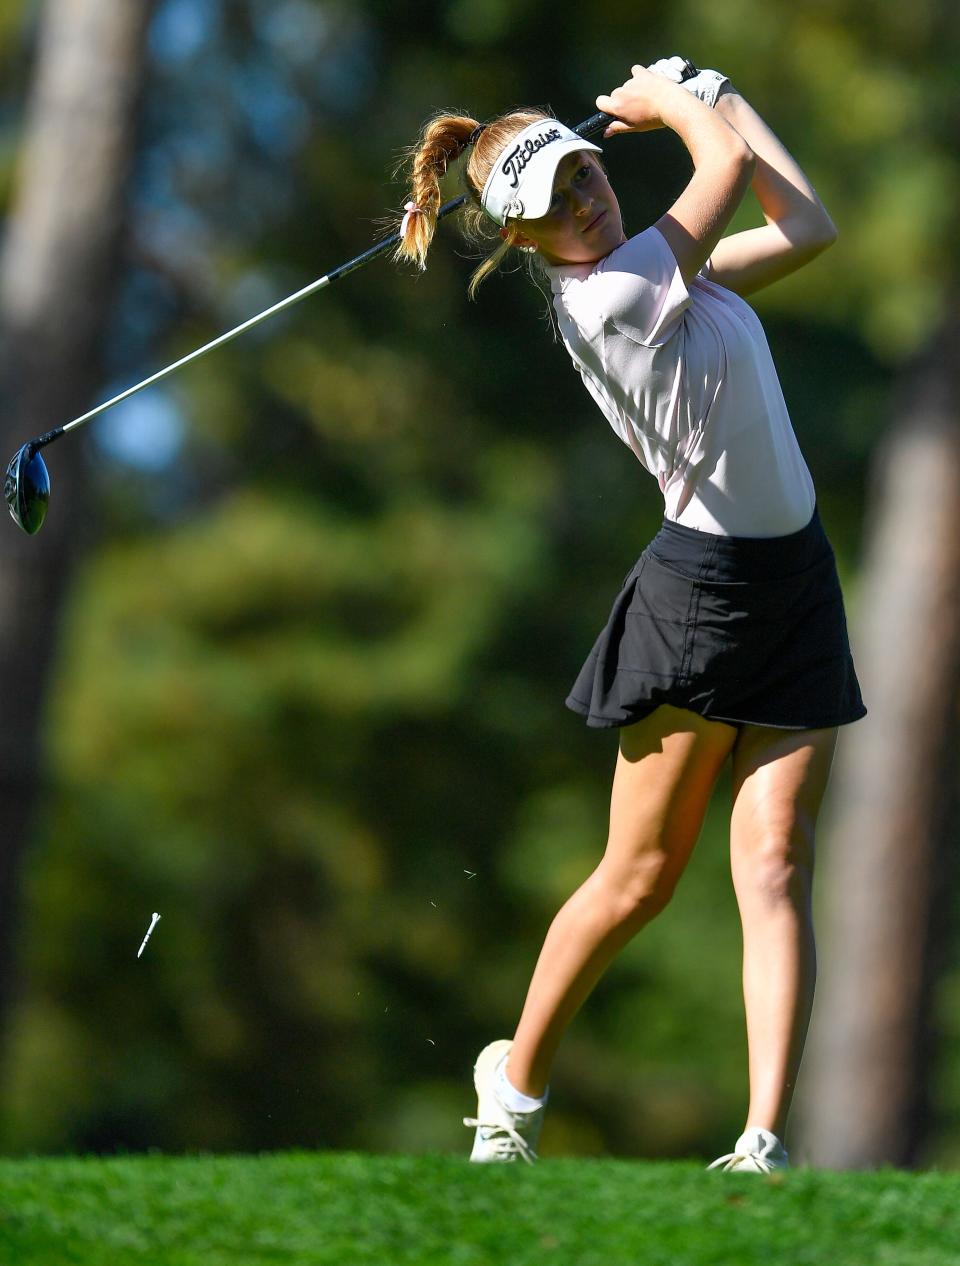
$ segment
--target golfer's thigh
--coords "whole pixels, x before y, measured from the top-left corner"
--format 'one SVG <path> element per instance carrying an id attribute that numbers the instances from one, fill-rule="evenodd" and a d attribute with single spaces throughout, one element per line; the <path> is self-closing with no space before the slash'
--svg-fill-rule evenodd
<path id="1" fill-rule="evenodd" d="M 813 877 L 815 826 L 828 781 L 837 738 L 836 728 L 790 732 L 746 725 L 740 733 L 733 754 L 733 805 L 731 817 L 731 865 L 735 889 L 745 897 L 755 890 L 779 897 L 802 873 L 808 885 Z"/>
<path id="2" fill-rule="evenodd" d="M 623 895 L 625 903 L 659 907 L 667 903 L 693 851 L 717 777 L 736 739 L 737 729 L 724 723 L 708 721 L 694 713 L 664 705 L 642 721 L 622 729 L 611 798 L 609 835 L 606 850 L 598 871 Z"/>

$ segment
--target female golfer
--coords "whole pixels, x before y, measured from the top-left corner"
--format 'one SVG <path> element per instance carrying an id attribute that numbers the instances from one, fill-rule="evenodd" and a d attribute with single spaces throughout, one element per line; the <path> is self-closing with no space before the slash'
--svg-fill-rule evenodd
<path id="1" fill-rule="evenodd" d="M 668 902 L 691 856 L 712 790 L 727 758 L 732 759 L 731 868 L 743 929 L 743 982 L 749 1055 L 749 1108 L 735 1149 L 709 1167 L 762 1173 L 787 1166 L 786 1125 L 812 1006 L 816 966 L 811 900 L 815 826 L 840 726 L 866 714 L 850 654 L 834 556 L 817 514 L 813 482 L 795 438 L 761 322 L 743 298 L 811 261 L 837 238 L 834 225 L 801 169 L 729 81 L 712 70 L 681 81 L 684 62 L 677 58 L 633 69 L 630 79 L 596 104 L 615 118 L 605 137 L 666 126 L 677 132 L 692 156 L 694 174 L 674 205 L 651 227 L 629 238 L 597 149 L 541 110 L 514 111 L 482 126 L 473 118 L 442 114 L 429 121 L 411 155 L 411 192 L 400 251 L 423 266 L 440 203 L 439 178 L 464 151 L 474 227 L 486 220 L 503 241 L 473 277 L 472 288 L 514 248 L 530 252 L 550 280 L 561 336 L 583 382 L 614 429 L 658 482 L 665 504 L 663 527 L 638 558 L 566 702 L 592 727 L 620 727 L 607 844 L 598 866 L 558 912 L 547 934 L 514 1037 L 485 1046 L 473 1068 L 478 1105 L 471 1161 L 533 1161 L 546 1103 L 550 1070 L 562 1035 L 612 959 Z M 748 186 L 758 198 L 767 226 L 722 237 Z"/>

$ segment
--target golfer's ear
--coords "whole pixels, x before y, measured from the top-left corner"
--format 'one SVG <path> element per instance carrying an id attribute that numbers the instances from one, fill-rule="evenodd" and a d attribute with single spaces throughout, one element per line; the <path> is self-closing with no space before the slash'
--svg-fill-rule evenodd
<path id="1" fill-rule="evenodd" d="M 500 228 L 499 233 L 501 237 L 508 245 L 519 248 L 528 247 L 535 247 L 536 244 L 528 237 L 515 228 L 509 228 L 505 226 Z"/>

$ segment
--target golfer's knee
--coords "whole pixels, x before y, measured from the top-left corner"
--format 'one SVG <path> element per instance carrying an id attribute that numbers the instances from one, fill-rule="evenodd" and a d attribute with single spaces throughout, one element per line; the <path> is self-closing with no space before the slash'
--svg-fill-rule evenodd
<path id="1" fill-rule="evenodd" d="M 787 903 L 795 906 L 806 905 L 810 900 L 813 882 L 814 854 L 813 827 L 797 822 L 787 831 L 770 831 L 752 842 L 745 871 L 745 878 L 753 897 L 765 906 L 773 907 Z"/>
<path id="2" fill-rule="evenodd" d="M 663 911 L 671 899 L 676 888 L 677 876 L 672 873 L 666 858 L 660 855 L 654 855 L 628 865 L 613 865 L 601 863 L 594 876 L 604 893 L 605 902 L 611 914 L 611 921 L 620 926 L 641 926 Z"/>

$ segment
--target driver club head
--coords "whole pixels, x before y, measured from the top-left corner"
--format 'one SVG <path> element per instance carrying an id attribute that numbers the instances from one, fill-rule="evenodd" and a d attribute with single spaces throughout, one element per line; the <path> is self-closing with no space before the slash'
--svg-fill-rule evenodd
<path id="1" fill-rule="evenodd" d="M 4 482 L 4 495 L 10 509 L 11 516 L 21 529 L 31 535 L 39 530 L 44 520 L 49 502 L 50 488 L 49 474 L 40 453 L 29 442 L 21 447 L 8 464 Z"/>

